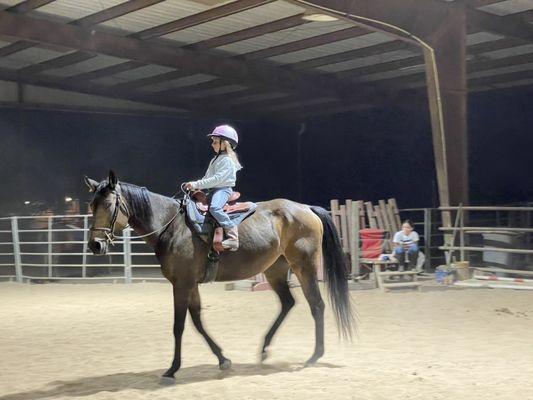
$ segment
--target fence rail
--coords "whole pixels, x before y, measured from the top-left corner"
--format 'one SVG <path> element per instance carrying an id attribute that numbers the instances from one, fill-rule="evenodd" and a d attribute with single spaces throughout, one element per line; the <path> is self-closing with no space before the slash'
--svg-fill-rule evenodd
<path id="1" fill-rule="evenodd" d="M 165 280 L 160 271 L 160 266 L 151 248 L 143 241 L 131 239 L 131 229 L 123 231 L 124 239 L 115 242 L 115 247 L 106 256 L 95 256 L 88 250 L 87 245 L 91 215 L 49 215 L 43 216 L 20 216 L 0 218 L 0 279 L 14 279 L 20 282 L 26 279 L 52 280 L 120 280 L 127 283 L 140 280 Z M 498 262 L 491 263 L 489 257 L 521 257 L 520 262 L 525 265 L 533 261 L 533 256 L 531 216 L 533 207 L 459 207 L 401 209 L 401 219 L 410 218 L 415 221 L 415 229 L 419 232 L 423 242 L 422 247 L 426 255 L 425 270 L 429 272 L 438 265 L 452 260 L 454 254 L 459 254 L 461 260 L 469 260 L 480 265 L 492 265 L 499 266 Z M 515 235 L 523 238 L 519 245 L 511 243 L 496 246 L 487 239 L 491 235 Z M 455 214 L 455 225 L 451 227 L 441 227 L 441 211 L 449 211 Z M 345 247 L 350 254 L 352 263 L 358 259 L 358 246 L 354 242 Z M 359 216 L 354 207 L 352 219 L 358 220 Z"/>
<path id="2" fill-rule="evenodd" d="M 159 270 L 160 266 L 153 252 L 144 241 L 131 240 L 130 227 L 123 232 L 124 239 L 115 242 L 115 246 L 106 256 L 96 256 L 88 251 L 87 244 L 91 215 L 49 215 L 45 216 L 17 216 L 0 218 L 0 269 L 0 279 L 13 279 L 21 283 L 24 279 L 37 280 L 121 280 L 127 283 L 137 280 L 165 280 Z"/>
<path id="3" fill-rule="evenodd" d="M 455 207 L 439 207 L 440 211 L 456 211 L 455 223 L 453 227 L 440 227 L 439 230 L 445 234 L 444 244 L 438 248 L 445 252 L 447 263 L 452 262 L 454 256 L 458 251 L 461 260 L 473 260 L 480 264 L 512 267 L 517 263 L 522 268 L 533 268 L 530 264 L 533 262 L 533 250 L 531 236 L 533 228 L 531 228 L 533 207 L 527 206 L 459 206 Z M 494 226 L 483 224 L 476 226 L 472 222 L 484 222 L 488 219 L 487 214 L 493 214 Z M 459 243 L 455 244 L 458 236 Z"/>

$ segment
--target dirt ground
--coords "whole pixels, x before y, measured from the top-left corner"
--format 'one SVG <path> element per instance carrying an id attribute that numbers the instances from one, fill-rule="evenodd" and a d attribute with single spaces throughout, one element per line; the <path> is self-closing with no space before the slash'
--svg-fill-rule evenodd
<path id="1" fill-rule="evenodd" d="M 270 399 L 425 399 L 533 399 L 533 293 L 524 291 L 480 289 L 407 291 L 388 293 L 371 290 L 352 291 L 358 315 L 358 331 L 353 343 L 340 341 L 329 305 L 326 311 L 326 354 L 315 367 L 301 368 L 314 347 L 314 326 L 308 307 L 299 288 L 293 290 L 298 303 L 291 312 L 271 347 L 271 357 L 263 364 L 258 364 L 258 354 L 262 338 L 278 311 L 278 300 L 272 292 L 225 291 L 221 283 L 201 286 L 204 322 L 208 330 L 234 364 L 231 371 L 219 371 L 216 360 L 188 319 L 183 341 L 183 362 L 174 386 L 161 386 L 158 379 L 170 363 L 173 351 L 171 285 L 162 283 L 116 284 L 32 284 L 0 283 L 0 400 L 75 399 Z"/>

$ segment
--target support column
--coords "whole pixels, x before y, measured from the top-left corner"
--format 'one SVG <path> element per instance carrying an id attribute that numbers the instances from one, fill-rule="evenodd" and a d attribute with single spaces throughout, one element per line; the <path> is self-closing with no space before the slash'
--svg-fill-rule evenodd
<path id="1" fill-rule="evenodd" d="M 466 51 L 466 21 L 464 9 L 456 6 L 445 18 L 430 38 L 432 49 L 424 48 L 428 93 L 432 127 L 434 152 L 439 191 L 440 206 L 468 204 L 467 120 Z M 450 226 L 451 220 L 448 212 L 443 217 L 443 226 Z"/>

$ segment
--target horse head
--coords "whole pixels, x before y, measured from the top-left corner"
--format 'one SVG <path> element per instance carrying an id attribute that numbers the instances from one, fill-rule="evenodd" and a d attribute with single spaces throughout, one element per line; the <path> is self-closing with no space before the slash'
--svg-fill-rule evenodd
<path id="1" fill-rule="evenodd" d="M 93 222 L 90 231 L 88 246 L 95 255 L 105 255 L 108 249 L 109 244 L 113 244 L 116 232 L 120 232 L 127 226 L 130 215 L 127 204 L 124 200 L 119 182 L 114 172 L 110 170 L 108 178 L 100 182 L 98 182 L 85 176 L 85 182 L 89 189 L 94 195 L 90 205 L 93 215 Z"/>

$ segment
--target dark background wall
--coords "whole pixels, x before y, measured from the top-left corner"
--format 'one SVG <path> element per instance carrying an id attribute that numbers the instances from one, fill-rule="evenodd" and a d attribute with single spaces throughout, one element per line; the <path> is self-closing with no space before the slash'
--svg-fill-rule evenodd
<path id="1" fill-rule="evenodd" d="M 308 120 L 305 132 L 299 137 L 300 123 L 266 120 L 233 123 L 242 135 L 238 151 L 245 169 L 239 174 L 238 188 L 253 200 L 283 197 L 326 206 L 331 198 L 375 200 L 382 198 L 396 197 L 401 208 L 438 206 L 428 108 L 406 103 L 377 110 Z M 144 186 L 155 192 L 171 195 L 177 190 L 178 182 L 201 177 L 211 156 L 209 143 L 205 136 L 213 126 L 222 121 L 206 120 L 186 121 L 168 117 L 112 115 L 50 111 L 22 111 L 4 108 L 0 113 L 0 179 L 2 186 L 0 197 L 0 215 L 24 212 L 23 200 L 40 201 L 59 206 L 66 195 L 88 200 L 82 178 L 85 173 L 97 180 L 105 177 L 108 169 L 113 168 L 122 180 Z M 533 146 L 533 118 L 528 109 L 533 92 L 492 92 L 471 97 L 469 108 L 469 146 L 471 204 L 499 204 L 533 199 L 533 189 L 530 163 Z M 301 163 L 297 160 L 300 139 Z"/>

